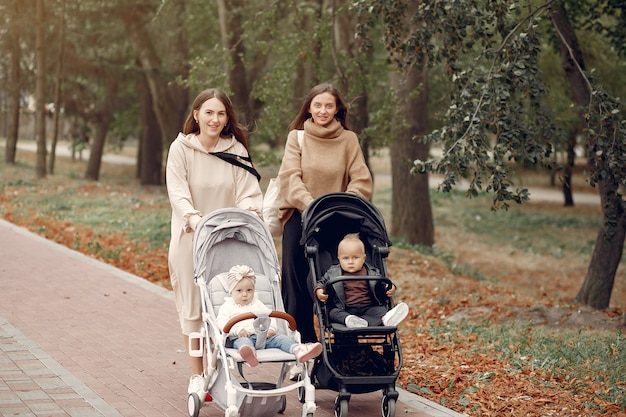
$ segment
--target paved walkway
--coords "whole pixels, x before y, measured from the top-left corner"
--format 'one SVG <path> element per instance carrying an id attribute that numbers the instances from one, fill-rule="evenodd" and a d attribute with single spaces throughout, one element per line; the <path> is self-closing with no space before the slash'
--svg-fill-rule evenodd
<path id="1" fill-rule="evenodd" d="M 66 416 L 85 417 L 186 416 L 188 366 L 186 353 L 181 350 L 182 346 L 172 293 L 147 281 L 71 250 L 0 219 L 0 249 L 3 259 L 0 265 L 0 416 Z M 395 414 L 416 417 L 457 417 L 461 415 L 401 389 Z M 349 404 L 349 416 L 381 416 L 380 404 L 382 395 L 378 392 L 354 395 Z M 316 393 L 317 417 L 333 417 L 336 392 L 319 389 Z M 273 364 L 256 367 L 250 379 L 270 381 L 277 379 L 278 370 Z M 301 416 L 301 407 L 294 390 L 287 397 L 286 417 Z M 224 416 L 223 410 L 214 404 L 201 409 L 200 416 Z"/>

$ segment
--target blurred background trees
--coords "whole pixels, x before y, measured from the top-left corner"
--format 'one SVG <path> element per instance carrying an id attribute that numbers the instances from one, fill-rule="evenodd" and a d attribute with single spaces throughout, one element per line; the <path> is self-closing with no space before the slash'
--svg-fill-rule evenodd
<path id="1" fill-rule="evenodd" d="M 228 91 L 250 131 L 254 159 L 258 165 L 278 163 L 288 127 L 309 87 L 323 81 L 335 84 L 351 104 L 349 124 L 359 135 L 366 157 L 384 147 L 390 149 L 392 180 L 392 235 L 408 243 L 432 247 L 435 242 L 429 195 L 429 174 L 442 175 L 440 190 L 450 190 L 463 178 L 468 179 L 468 196 L 483 192 L 493 193 L 493 209 L 508 207 L 509 202 L 526 202 L 528 191 L 514 185 L 511 178 L 521 168 L 542 169 L 556 181 L 563 181 L 564 205 L 575 205 L 570 183 L 576 154 L 585 156 L 589 184 L 598 186 L 603 202 L 603 224 L 578 301 L 599 308 L 607 307 L 626 232 L 623 196 L 625 180 L 624 109 L 625 19 L 621 0 L 513 1 L 310 0 L 256 1 L 144 0 L 132 1 L 4 0 L 0 6 L 0 50 L 5 58 L 0 64 L 0 136 L 5 138 L 5 163 L 15 163 L 18 140 L 38 140 L 37 177 L 54 173 L 55 146 L 71 146 L 74 155 L 86 147 L 90 151 L 83 178 L 97 181 L 105 147 L 122 147 L 129 139 L 137 143 L 137 180 L 144 185 L 162 185 L 164 160 L 169 145 L 180 129 L 191 101 L 202 88 L 218 87 Z"/>

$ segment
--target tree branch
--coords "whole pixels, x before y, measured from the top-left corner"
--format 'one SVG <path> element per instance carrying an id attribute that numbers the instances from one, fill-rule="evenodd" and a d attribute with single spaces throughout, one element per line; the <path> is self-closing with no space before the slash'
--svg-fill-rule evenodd
<path id="1" fill-rule="evenodd" d="M 490 79 L 496 64 L 497 56 L 499 52 L 501 52 L 508 43 L 510 39 L 519 29 L 522 25 L 524 23 L 538 15 L 540 12 L 549 7 L 556 1 L 554 0 L 549 0 L 549 1 L 540 6 L 521 20 L 507 35 L 503 40 L 500 46 L 495 51 L 496 53 L 492 61 L 491 66 L 487 74 L 486 79 Z M 446 151 L 443 155 L 444 158 L 448 156 L 451 151 L 467 136 L 479 111 L 486 93 L 484 90 L 483 91 L 474 112 L 471 117 L 469 125 L 465 131 Z"/>

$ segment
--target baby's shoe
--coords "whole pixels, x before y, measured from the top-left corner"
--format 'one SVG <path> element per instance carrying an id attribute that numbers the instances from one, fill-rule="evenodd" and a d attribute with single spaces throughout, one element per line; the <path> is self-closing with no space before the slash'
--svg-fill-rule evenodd
<path id="1" fill-rule="evenodd" d="M 407 303 L 401 302 L 394 307 L 385 314 L 382 318 L 383 324 L 386 326 L 397 326 L 408 314 L 409 309 Z"/>
<path id="2" fill-rule="evenodd" d="M 366 327 L 368 326 L 368 322 L 364 319 L 355 315 L 348 315 L 345 320 L 345 323 L 346 327 L 351 328 L 359 328 Z"/>
<path id="3" fill-rule="evenodd" d="M 313 343 L 309 343 L 297 345 L 294 349 L 293 354 L 295 355 L 297 362 L 303 363 L 318 356 L 322 351 L 322 345 L 318 342 Z"/>
<path id="4" fill-rule="evenodd" d="M 252 367 L 256 367 L 259 363 L 257 358 L 256 355 L 256 350 L 250 346 L 246 345 L 245 345 L 240 348 L 239 349 L 239 353 L 244 360 L 245 361 Z"/>

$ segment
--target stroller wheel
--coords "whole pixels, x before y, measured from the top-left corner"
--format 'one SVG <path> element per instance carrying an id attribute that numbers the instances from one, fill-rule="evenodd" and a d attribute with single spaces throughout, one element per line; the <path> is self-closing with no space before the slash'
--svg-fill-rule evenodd
<path id="1" fill-rule="evenodd" d="M 284 395 L 282 396 L 281 397 L 281 406 L 279 410 L 278 409 L 278 413 L 283 414 L 286 408 L 287 404 L 287 400 L 285 395 Z"/>
<path id="2" fill-rule="evenodd" d="M 346 399 L 339 400 L 339 395 L 335 400 L 335 417 L 347 417 L 348 411 L 348 400 Z"/>
<path id="3" fill-rule="evenodd" d="M 199 396 L 195 393 L 191 393 L 188 397 L 188 402 L 187 406 L 188 408 L 188 413 L 190 417 L 198 417 L 199 415 L 200 410 L 201 406 L 201 402 Z"/>
<path id="4" fill-rule="evenodd" d="M 382 401 L 381 407 L 382 415 L 384 417 L 394 417 L 395 415 L 396 404 L 396 400 L 392 398 L 390 398 L 386 395 L 384 395 Z"/>
<path id="5" fill-rule="evenodd" d="M 303 386 L 299 386 L 297 392 L 297 397 L 300 402 L 303 403 L 305 402 L 305 387 Z M 301 382 L 303 378 L 302 375 L 303 374 L 299 374 L 296 381 Z"/>

